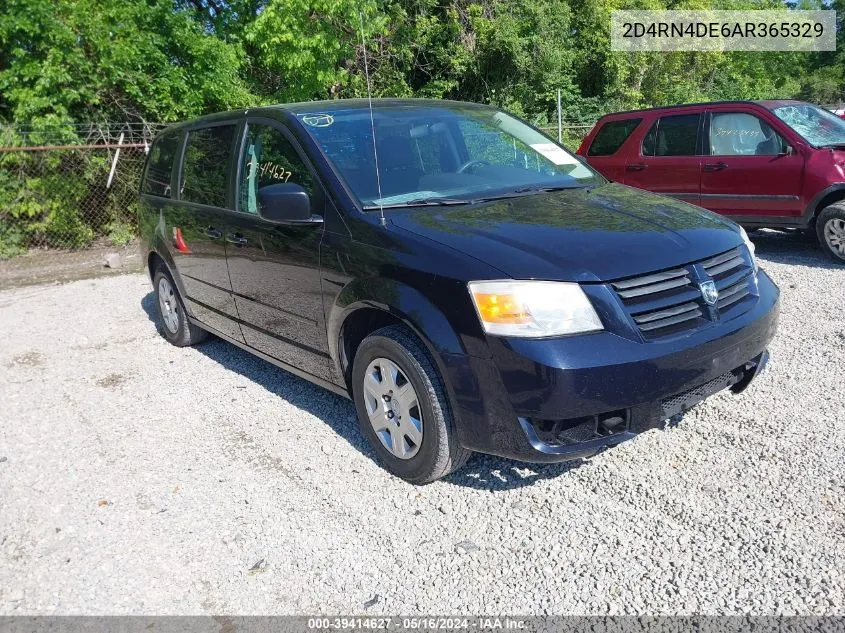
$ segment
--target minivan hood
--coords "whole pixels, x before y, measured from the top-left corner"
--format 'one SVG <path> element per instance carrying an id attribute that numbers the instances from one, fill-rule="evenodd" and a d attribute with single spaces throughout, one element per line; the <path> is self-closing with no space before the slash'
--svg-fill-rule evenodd
<path id="1" fill-rule="evenodd" d="M 470 206 L 430 207 L 391 211 L 389 217 L 393 225 L 445 245 L 491 265 L 513 278 L 589 282 L 606 281 L 674 267 L 723 252 L 743 243 L 737 226 L 732 222 L 696 206 L 615 183 L 608 183 L 593 188 L 573 189 L 492 201 Z"/>

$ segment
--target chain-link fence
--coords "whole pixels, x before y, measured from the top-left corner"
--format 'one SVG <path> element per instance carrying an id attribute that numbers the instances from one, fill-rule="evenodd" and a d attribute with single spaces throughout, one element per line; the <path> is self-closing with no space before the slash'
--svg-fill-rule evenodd
<path id="1" fill-rule="evenodd" d="M 137 204 L 139 180 L 150 143 L 159 124 L 113 124 L 65 126 L 48 131 L 6 126 L 0 128 L 0 283 L 16 280 L 62 278 L 66 272 L 95 261 L 101 267 L 105 253 L 130 251 L 137 234 Z"/>
<path id="2" fill-rule="evenodd" d="M 579 124 L 577 125 L 563 125 L 560 130 L 560 136 L 558 135 L 559 131 L 557 126 L 540 128 L 549 136 L 555 139 L 559 139 L 562 145 L 573 152 L 577 151 L 582 141 L 592 129 L 595 124 Z"/>
<path id="3" fill-rule="evenodd" d="M 137 255 L 137 208 L 139 181 L 148 149 L 155 134 L 163 124 L 84 124 L 47 131 L 0 125 L 0 285 L 76 278 L 89 275 L 93 270 L 102 269 L 107 255 L 118 252 L 124 267 L 141 267 L 141 259 Z M 586 125 L 563 126 L 561 137 L 564 145 L 574 152 L 592 126 Z M 558 128 L 544 129 L 553 138 L 558 138 Z"/>

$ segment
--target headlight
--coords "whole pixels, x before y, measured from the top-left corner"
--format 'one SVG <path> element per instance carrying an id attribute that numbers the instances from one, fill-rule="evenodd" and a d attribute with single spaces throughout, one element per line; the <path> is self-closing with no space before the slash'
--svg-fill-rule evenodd
<path id="1" fill-rule="evenodd" d="M 468 284 L 472 299 L 484 329 L 488 334 L 518 337 L 541 337 L 599 331 L 603 329 L 602 323 L 586 295 L 577 283 L 538 281 L 481 281 Z"/>
<path id="2" fill-rule="evenodd" d="M 755 252 L 755 245 L 751 241 L 743 227 L 739 226 L 742 238 L 749 252 L 753 265 L 755 273 L 758 271 L 758 265 Z"/>

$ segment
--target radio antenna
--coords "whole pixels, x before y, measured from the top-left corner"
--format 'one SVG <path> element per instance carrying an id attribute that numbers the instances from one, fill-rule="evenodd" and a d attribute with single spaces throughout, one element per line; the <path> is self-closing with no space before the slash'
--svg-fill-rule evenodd
<path id="1" fill-rule="evenodd" d="M 382 192 L 380 178 L 380 173 L 374 121 L 370 80 L 368 69 L 367 47 L 365 38 L 363 12 L 359 10 L 360 26 L 364 63 L 371 127 L 374 154 L 377 188 L 379 199 L 380 222 L 382 225 L 386 224 L 383 208 Z"/>

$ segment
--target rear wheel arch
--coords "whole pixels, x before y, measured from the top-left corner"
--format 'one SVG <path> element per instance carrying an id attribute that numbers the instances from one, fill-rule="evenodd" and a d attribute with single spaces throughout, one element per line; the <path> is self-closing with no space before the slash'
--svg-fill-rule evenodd
<path id="1" fill-rule="evenodd" d="M 162 265 L 167 269 L 167 265 L 162 257 L 155 251 L 150 251 L 147 257 L 147 269 L 150 279 L 153 280 L 156 272 Z"/>
<path id="2" fill-rule="evenodd" d="M 162 268 L 169 274 L 182 298 L 184 303 L 187 298 L 187 293 L 182 279 L 174 263 L 166 252 L 166 250 L 164 255 L 158 249 L 151 249 L 147 255 L 147 267 L 149 278 L 153 283 L 157 271 Z M 185 309 L 188 315 L 192 317 L 194 316 L 189 305 L 188 306 L 186 301 Z"/>

